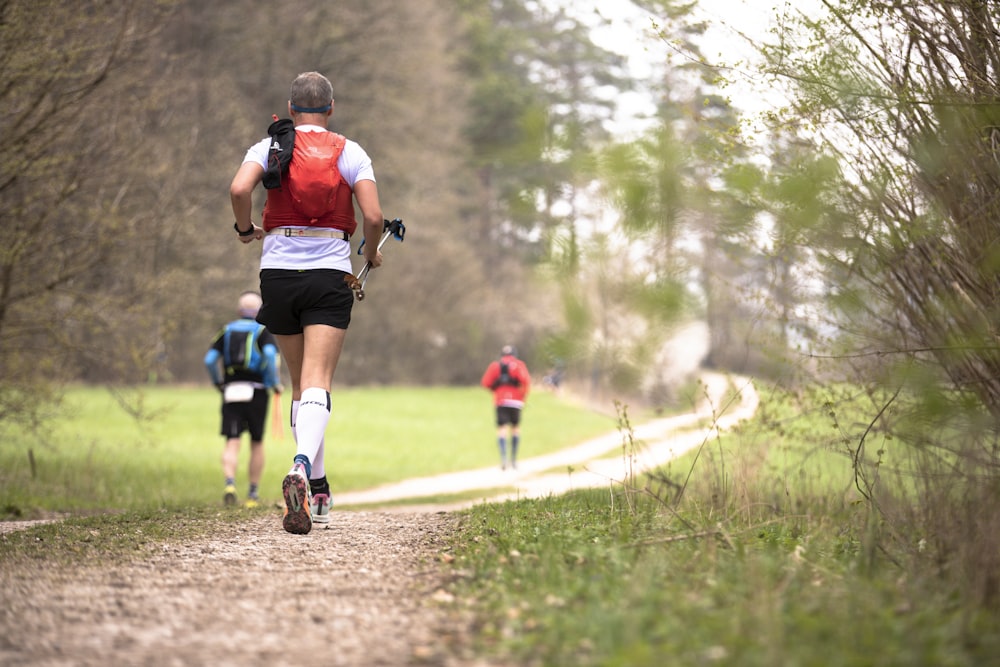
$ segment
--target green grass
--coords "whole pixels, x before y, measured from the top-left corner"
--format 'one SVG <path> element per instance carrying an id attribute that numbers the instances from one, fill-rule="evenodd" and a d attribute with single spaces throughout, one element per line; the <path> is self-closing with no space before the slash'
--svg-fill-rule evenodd
<path id="1" fill-rule="evenodd" d="M 648 498 L 639 501 L 636 513 L 610 509 L 606 492 L 578 492 L 566 497 L 476 506 L 456 539 L 457 606 L 472 606 L 478 615 L 478 653 L 499 657 L 500 664 L 649 666 L 714 664 L 769 667 L 775 665 L 983 665 L 1000 656 L 1000 632 L 995 615 L 961 609 L 946 589 L 936 589 L 931 581 L 910 580 L 895 570 L 868 577 L 858 575 L 852 551 L 837 543 L 835 527 L 820 519 L 802 523 L 798 532 L 747 527 L 727 534 L 685 539 L 686 532 Z"/>
<path id="2" fill-rule="evenodd" d="M 213 388 L 156 386 L 125 390 L 116 398 L 107 389 L 88 387 L 71 388 L 61 406 L 36 433 L 0 424 L 0 516 L 30 517 L 53 511 L 84 512 L 216 505 L 222 490 L 221 458 L 223 439 L 219 434 L 219 395 Z M 497 458 L 491 397 L 484 389 L 468 388 L 371 388 L 333 391 L 333 415 L 327 431 L 326 468 L 335 493 L 365 488 L 412 477 L 496 465 Z M 535 392 L 524 413 L 522 428 L 522 456 L 538 455 L 560 449 L 616 428 L 613 418 L 577 408 L 545 392 Z M 264 502 L 280 503 L 280 483 L 296 450 L 286 423 L 283 440 L 272 438 L 270 419 L 264 445 L 267 458 L 261 492 Z M 239 491 L 244 493 L 248 445 L 245 435 L 238 472 Z M 289 397 L 283 397 L 282 406 L 287 414 Z"/>
<path id="3" fill-rule="evenodd" d="M 456 615 L 471 624 L 472 653 L 491 664 L 657 667 L 663 665 L 811 666 L 928 665 L 951 667 L 996 664 L 1000 649 L 1000 616 L 996 605 L 971 603 L 952 553 L 981 553 L 983 568 L 996 564 L 988 543 L 959 544 L 947 533 L 932 534 L 876 514 L 857 487 L 850 453 L 868 427 L 870 405 L 853 404 L 842 395 L 834 400 L 818 394 L 797 405 L 781 396 L 765 396 L 757 418 L 637 481 L 632 489 L 584 491 L 544 499 L 477 505 L 461 514 L 444 573 Z M 155 419 L 132 421 L 95 390 L 79 390 L 68 397 L 77 412 L 46 425 L 47 440 L 2 440 L 0 497 L 4 503 L 47 503 L 46 490 L 63 483 L 74 507 L 124 510 L 33 528 L 0 539 L 0 561 L 14 563 L 113 561 L 160 542 L 193 539 L 217 521 L 238 521 L 245 514 L 218 510 L 217 398 L 213 392 L 175 388 L 147 392 L 147 408 L 160 411 Z M 417 474 L 496 464 L 488 396 L 473 389 L 369 389 L 337 393 L 331 434 L 338 467 L 370 485 Z M 609 420 L 540 395 L 525 416 L 526 443 L 532 453 L 542 453 L 608 430 Z M 872 433 L 866 467 L 887 470 L 877 485 L 911 488 L 912 479 L 888 474 L 889 464 L 906 473 L 903 444 Z M 270 480 L 277 484 L 292 445 L 271 442 Z M 38 479 L 32 481 L 26 464 L 28 447 L 36 451 Z M 157 489 L 155 504 L 126 496 Z M 978 505 L 976 520 L 990 515 Z"/>
<path id="4" fill-rule="evenodd" d="M 575 492 L 558 498 L 478 505 L 468 510 L 453 544 L 456 608 L 474 610 L 478 652 L 502 664 L 603 666 L 718 665 L 762 666 L 973 665 L 996 664 L 1000 649 L 1000 617 L 995 608 L 973 604 L 961 595 L 961 577 L 945 571 L 942 552 L 918 547 L 921 534 L 868 519 L 870 506 L 856 487 L 848 448 L 866 427 L 865 406 L 837 404 L 813 396 L 815 409 L 805 410 L 773 397 L 763 403 L 758 418 L 651 474 L 636 480 L 632 490 Z M 876 440 L 882 461 L 898 458 L 902 444 Z"/>
<path id="5" fill-rule="evenodd" d="M 408 478 L 492 466 L 498 463 L 494 410 L 488 392 L 479 388 L 378 388 L 342 392 L 335 395 L 334 414 L 329 431 L 337 445 L 328 451 L 332 479 L 339 489 L 358 489 Z M 535 392 L 523 413 L 521 456 L 528 457 L 556 451 L 615 429 L 614 418 L 575 407 L 545 392 Z"/>

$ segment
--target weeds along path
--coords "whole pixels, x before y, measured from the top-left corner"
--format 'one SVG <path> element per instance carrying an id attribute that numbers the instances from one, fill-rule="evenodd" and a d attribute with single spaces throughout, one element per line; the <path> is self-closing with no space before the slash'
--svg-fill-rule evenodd
<path id="1" fill-rule="evenodd" d="M 51 666 L 145 665 L 150 667 L 199 665 L 250 666 L 308 665 L 484 667 L 490 663 L 466 654 L 470 624 L 441 602 L 450 598 L 443 589 L 448 535 L 453 531 L 458 516 L 436 507 L 411 507 L 386 511 L 335 511 L 330 529 L 316 529 L 306 536 L 290 535 L 281 528 L 280 510 L 249 513 L 245 521 L 213 521 L 202 537 L 154 545 L 140 555 L 37 560 L 22 558 L 0 561 L 0 665 Z M 584 486 L 607 485 L 624 478 L 622 457 L 600 458 L 622 446 L 622 434 L 616 433 L 559 453 L 523 461 L 518 471 L 483 470 L 411 481 L 362 493 L 337 495 L 338 506 L 481 489 L 514 488 L 516 497 L 546 495 Z M 757 398 L 749 381 L 734 386 L 722 375 L 705 379 L 708 399 L 695 414 L 659 420 L 632 429 L 637 441 L 631 471 L 660 464 L 706 441 L 713 433 L 753 414 Z M 93 549 L 86 538 L 71 547 L 85 553 Z M 572 466 L 573 472 L 550 472 Z"/>

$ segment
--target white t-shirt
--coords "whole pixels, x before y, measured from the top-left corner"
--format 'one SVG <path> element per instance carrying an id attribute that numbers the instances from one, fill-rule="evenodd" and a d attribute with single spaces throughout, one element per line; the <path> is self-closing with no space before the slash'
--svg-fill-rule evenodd
<path id="1" fill-rule="evenodd" d="M 314 237 L 287 237 L 279 235 L 266 235 L 263 240 L 260 269 L 289 269 L 300 270 L 324 268 L 341 270 L 353 274 L 350 243 L 341 239 Z M 359 180 L 375 180 L 371 160 L 363 148 L 355 142 L 348 139 L 338 161 L 338 169 L 343 178 L 353 188 Z M 256 162 L 265 170 L 271 140 L 269 136 L 249 148 L 242 162 Z M 297 132 L 310 132 L 327 131 L 323 127 L 312 125 L 300 125 L 295 128 Z M 295 229 L 299 226 L 288 226 Z"/>

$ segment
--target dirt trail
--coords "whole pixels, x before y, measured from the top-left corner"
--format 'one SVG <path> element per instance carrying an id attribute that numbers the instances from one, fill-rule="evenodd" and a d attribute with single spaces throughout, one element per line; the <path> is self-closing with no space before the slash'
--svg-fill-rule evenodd
<path id="1" fill-rule="evenodd" d="M 487 663 L 460 656 L 462 625 L 445 612 L 440 561 L 456 517 L 438 507 L 410 508 L 399 511 L 337 511 L 331 528 L 300 537 L 283 532 L 278 516 L 254 517 L 237 524 L 222 524 L 214 535 L 184 543 L 162 545 L 154 555 L 104 567 L 63 565 L 15 569 L 0 561 L 0 665 L 61 666 L 117 665 L 180 666 L 196 665 L 237 666 L 322 665 L 484 667 Z M 605 485 L 623 477 L 622 458 L 591 460 L 621 446 L 621 435 L 616 433 L 549 456 L 525 460 L 514 474 L 491 469 L 410 481 L 362 493 L 342 494 L 335 499 L 339 506 L 469 490 L 514 486 L 518 497 L 546 495 L 584 486 Z M 739 386 L 741 401 L 723 409 L 719 401 L 729 382 L 720 376 L 707 380 L 713 400 L 696 414 L 660 420 L 635 428 L 635 437 L 646 442 L 635 462 L 636 467 L 657 465 L 705 441 L 711 434 L 753 414 L 757 397 L 749 383 Z M 714 417 L 714 424 L 683 431 L 706 417 Z M 543 474 L 560 466 L 574 466 L 574 473 Z"/>
<path id="2" fill-rule="evenodd" d="M 333 528 L 298 537 L 284 532 L 278 517 L 255 517 L 239 524 L 223 524 L 219 533 L 201 540 L 162 546 L 159 553 L 121 565 L 83 568 L 61 567 L 12 572 L 0 564 L 0 665 L 65 666 L 143 665 L 187 667 L 193 665 L 235 666 L 326 665 L 400 666 L 409 664 L 458 665 L 445 643 L 456 627 L 445 619 L 437 600 L 440 572 L 435 560 L 441 552 L 453 518 L 435 512 L 410 515 L 377 512 L 340 512 Z"/>
<path id="3" fill-rule="evenodd" d="M 565 450 L 520 461 L 516 470 L 501 470 L 499 466 L 408 480 L 367 490 L 336 495 L 335 502 L 341 506 L 376 505 L 402 499 L 413 499 L 482 490 L 482 498 L 447 505 L 407 506 L 404 511 L 425 510 L 452 510 L 464 508 L 486 499 L 492 501 L 521 498 L 537 498 L 578 489 L 620 484 L 629 474 L 623 456 L 607 456 L 623 450 L 623 433 L 612 432 Z M 718 433 L 751 416 L 757 411 L 758 397 L 751 383 L 745 379 L 731 380 L 728 376 L 711 374 L 703 376 L 707 394 L 695 412 L 656 420 L 633 427 L 632 437 L 637 446 L 628 463 L 633 474 L 660 466 L 709 440 Z M 723 403 L 729 391 L 738 392 L 737 399 L 729 404 Z M 496 490 L 511 488 L 515 491 L 502 493 Z"/>

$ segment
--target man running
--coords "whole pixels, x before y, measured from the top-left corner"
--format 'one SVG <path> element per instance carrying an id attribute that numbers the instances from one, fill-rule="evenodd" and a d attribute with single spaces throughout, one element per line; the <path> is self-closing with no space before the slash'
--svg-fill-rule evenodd
<path id="1" fill-rule="evenodd" d="M 516 349 L 510 345 L 506 345 L 502 348 L 500 358 L 490 363 L 482 376 L 481 385 L 493 392 L 496 413 L 497 437 L 502 469 L 515 468 L 520 440 L 520 427 L 521 415 L 530 386 L 531 380 L 528 368 L 524 362 L 516 357 Z M 509 459 L 507 455 L 507 448 L 508 438 L 510 444 Z"/>
<path id="2" fill-rule="evenodd" d="M 270 152 L 275 140 L 271 136 L 250 147 L 229 188 L 237 233 L 244 244 L 262 238 L 260 282 L 263 305 L 257 319 L 274 334 L 292 381 L 291 424 L 298 448 L 291 468 L 281 487 L 286 504 L 283 526 L 289 533 L 308 534 L 314 523 L 329 523 L 330 489 L 324 466 L 325 433 L 331 414 L 331 386 L 350 320 L 354 296 L 345 279 L 352 275 L 350 238 L 356 227 L 354 202 L 363 215 L 364 258 L 375 269 L 383 263 L 378 244 L 384 221 L 371 161 L 360 145 L 326 129 L 334 108 L 332 85 L 326 77 L 316 71 L 299 74 L 291 84 L 288 111 L 293 123 L 296 148 L 286 174 L 283 170 L 277 187 L 268 189 L 260 227 L 252 223 L 252 193 L 279 156 Z M 332 173 L 338 174 L 325 193 L 322 209 L 318 212 L 315 182 Z M 307 172 L 313 177 L 297 182 L 296 174 Z"/>

